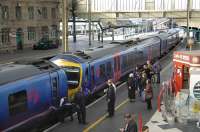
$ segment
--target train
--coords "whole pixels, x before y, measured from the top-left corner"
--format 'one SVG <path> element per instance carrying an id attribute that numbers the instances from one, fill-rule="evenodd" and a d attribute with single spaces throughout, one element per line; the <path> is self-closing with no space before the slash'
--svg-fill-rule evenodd
<path id="1" fill-rule="evenodd" d="M 177 44 L 181 41 L 181 37 L 179 35 L 180 29 L 171 29 L 166 32 L 162 32 L 154 35 L 151 35 L 143 39 L 134 41 L 129 41 L 120 43 L 110 44 L 96 48 L 92 48 L 84 51 L 78 51 L 74 53 L 70 53 L 60 54 L 50 59 L 51 62 L 64 69 L 68 77 L 68 96 L 69 100 L 73 100 L 74 95 L 77 91 L 82 90 L 87 97 L 96 93 L 101 90 L 105 88 L 107 79 L 111 79 L 117 82 L 133 70 L 135 66 L 144 64 L 148 60 L 154 60 L 158 59 L 167 53 Z"/>
<path id="2" fill-rule="evenodd" d="M 58 108 L 60 98 L 67 96 L 67 91 L 68 87 L 67 83 L 62 80 L 67 80 L 67 76 L 65 72 L 54 64 L 49 61 L 45 60 L 32 60 L 28 61 L 23 61 L 16 62 L 12 64 L 8 64 L 0 66 L 0 99 L 1 97 L 0 106 L 0 131 L 30 131 L 30 128 L 36 128 L 40 126 L 45 119 L 48 120 L 46 117 L 52 117 L 53 113 L 57 110 L 53 108 Z"/>
<path id="3" fill-rule="evenodd" d="M 86 97 L 90 97 L 101 91 L 105 88 L 107 79 L 111 79 L 117 82 L 127 75 L 129 73 L 138 65 L 143 65 L 148 60 L 155 60 L 161 57 L 180 42 L 179 30 L 173 29 L 169 31 L 149 36 L 143 39 L 130 40 L 118 43 L 109 44 L 95 48 L 91 48 L 84 51 L 79 51 L 72 53 L 65 53 L 56 55 L 47 59 L 19 61 L 14 63 L 0 66 L 0 95 L 1 99 L 0 104 L 0 131 L 28 131 L 32 128 L 36 128 L 43 124 L 44 121 L 49 120 L 48 116 L 53 120 L 57 120 L 57 111 L 59 111 L 59 102 L 62 97 L 67 97 L 71 102 L 76 92 L 83 91 Z"/>

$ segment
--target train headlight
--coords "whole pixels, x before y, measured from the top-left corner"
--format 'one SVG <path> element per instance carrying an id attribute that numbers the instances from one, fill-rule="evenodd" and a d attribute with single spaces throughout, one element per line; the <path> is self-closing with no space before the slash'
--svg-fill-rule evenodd
<path id="1" fill-rule="evenodd" d="M 195 64 L 199 63 L 199 58 L 197 57 L 193 57 L 192 59 L 192 63 L 196 63 Z"/>

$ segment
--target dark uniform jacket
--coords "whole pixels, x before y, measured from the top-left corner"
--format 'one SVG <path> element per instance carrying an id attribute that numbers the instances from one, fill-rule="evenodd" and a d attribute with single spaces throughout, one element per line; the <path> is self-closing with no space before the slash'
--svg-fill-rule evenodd
<path id="1" fill-rule="evenodd" d="M 137 125 L 135 121 L 131 120 L 128 124 L 127 129 L 126 127 L 124 132 L 138 132 L 137 127 Z"/>
<path id="2" fill-rule="evenodd" d="M 107 94 L 106 99 L 111 101 L 115 101 L 115 88 L 111 85 L 110 85 L 107 91 Z"/>
<path id="3" fill-rule="evenodd" d="M 135 89 L 136 88 L 135 81 L 133 77 L 129 77 L 127 82 L 127 86 L 133 88 L 131 89 Z"/>
<path id="4" fill-rule="evenodd" d="M 77 94 L 76 92 L 74 99 L 74 103 L 78 105 L 80 108 L 84 108 L 85 106 L 85 97 L 83 93 L 84 92 L 78 92 Z"/>

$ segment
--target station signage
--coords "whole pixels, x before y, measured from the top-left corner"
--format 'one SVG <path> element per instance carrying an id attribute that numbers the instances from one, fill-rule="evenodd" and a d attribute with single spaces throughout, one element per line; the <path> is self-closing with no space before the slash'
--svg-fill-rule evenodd
<path id="1" fill-rule="evenodd" d="M 193 90 L 193 94 L 196 99 L 200 100 L 200 81 L 198 81 L 194 86 Z"/>
<path id="2" fill-rule="evenodd" d="M 190 62 L 190 56 L 186 55 L 180 54 L 175 53 L 174 55 L 174 59 L 177 59 L 183 61 Z"/>

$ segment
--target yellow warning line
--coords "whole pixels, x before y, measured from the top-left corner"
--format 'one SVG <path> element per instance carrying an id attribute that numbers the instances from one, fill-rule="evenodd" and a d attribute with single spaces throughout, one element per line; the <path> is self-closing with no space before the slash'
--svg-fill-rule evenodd
<path id="1" fill-rule="evenodd" d="M 105 120 L 108 115 L 109 114 L 105 114 L 97 120 L 92 124 L 90 126 L 83 130 L 83 132 L 88 132 L 93 128 L 99 124 L 103 121 Z M 124 105 L 130 100 L 127 99 L 125 100 L 120 104 L 116 107 L 115 106 L 115 111 L 116 111 Z"/>

